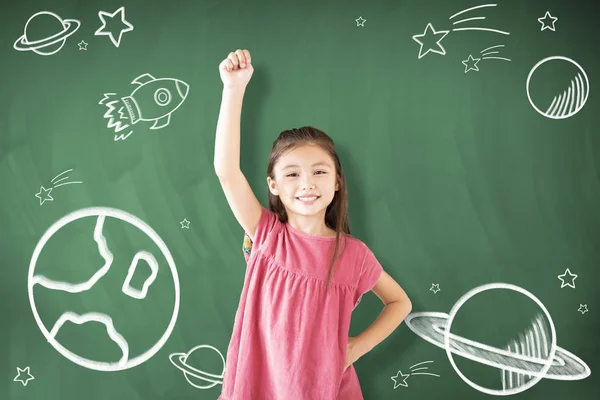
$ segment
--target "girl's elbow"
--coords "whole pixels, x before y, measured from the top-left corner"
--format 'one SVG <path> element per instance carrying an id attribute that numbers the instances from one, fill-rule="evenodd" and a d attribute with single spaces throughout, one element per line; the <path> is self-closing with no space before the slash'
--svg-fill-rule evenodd
<path id="1" fill-rule="evenodd" d="M 406 315 L 408 315 L 412 310 L 412 303 L 410 299 L 409 299 L 407 295 L 404 301 L 403 300 Z"/>

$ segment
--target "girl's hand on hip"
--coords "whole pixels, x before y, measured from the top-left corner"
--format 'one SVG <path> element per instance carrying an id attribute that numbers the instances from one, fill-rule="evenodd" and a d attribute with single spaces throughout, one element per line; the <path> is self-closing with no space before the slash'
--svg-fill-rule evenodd
<path id="1" fill-rule="evenodd" d="M 349 337 L 346 350 L 346 359 L 344 369 L 344 373 L 347 368 L 360 358 L 364 353 L 361 349 L 360 343 L 358 341 L 355 337 Z"/>

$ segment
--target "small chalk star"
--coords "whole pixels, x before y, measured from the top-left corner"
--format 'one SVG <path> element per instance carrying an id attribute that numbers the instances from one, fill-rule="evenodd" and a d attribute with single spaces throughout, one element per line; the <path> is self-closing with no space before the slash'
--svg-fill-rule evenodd
<path id="1" fill-rule="evenodd" d="M 479 58 L 473 58 L 470 54 L 467 59 L 468 60 L 463 60 L 462 62 L 465 66 L 465 73 L 466 73 L 471 70 L 478 71 L 479 71 L 477 64 L 481 59 Z"/>
<path id="2" fill-rule="evenodd" d="M 87 43 L 82 40 L 79 44 L 78 42 L 79 50 L 87 50 L 87 47 L 88 43 Z"/>
<path id="3" fill-rule="evenodd" d="M 21 369 L 17 366 L 18 375 L 12 380 L 15 381 L 19 381 L 24 385 L 22 386 L 26 386 L 29 380 L 31 380 L 36 379 L 30 373 L 30 368 L 28 365 L 25 369 Z"/>
<path id="4" fill-rule="evenodd" d="M 580 304 L 580 306 L 578 310 L 580 312 L 583 314 L 585 314 L 585 312 L 588 312 L 587 304 Z"/>
<path id="5" fill-rule="evenodd" d="M 555 22 L 559 19 L 556 17 L 552 17 L 548 10 L 546 12 L 544 16 L 537 19 L 542 24 L 541 31 L 545 30 L 546 29 L 550 29 L 551 31 L 555 31 Z"/>
<path id="6" fill-rule="evenodd" d="M 431 286 L 430 291 L 434 291 L 432 292 L 436 293 L 442 289 L 439 288 L 439 284 L 433 284 L 432 282 L 432 288 Z"/>
<path id="7" fill-rule="evenodd" d="M 394 389 L 395 389 L 399 386 L 408 387 L 406 380 L 410 375 L 411 374 L 404 374 L 399 370 L 396 376 L 392 376 L 391 378 L 394 382 Z"/>
<path id="8" fill-rule="evenodd" d="M 41 185 L 40 190 L 36 195 L 35 193 L 35 197 L 38 197 L 40 200 L 40 206 L 41 204 L 42 206 L 45 201 L 53 201 L 53 197 L 50 194 L 53 188 L 51 188 L 47 189 L 42 186 Z"/>
<path id="9" fill-rule="evenodd" d="M 182 229 L 187 228 L 185 229 L 189 229 L 190 220 L 189 222 L 185 217 L 184 220 L 180 222 L 181 226 Z"/>
<path id="10" fill-rule="evenodd" d="M 355 20 L 357 22 L 357 26 L 361 26 L 364 27 L 364 23 L 366 22 L 366 19 L 363 19 L 361 15 L 359 18 Z"/>
<path id="11" fill-rule="evenodd" d="M 573 275 L 570 271 L 568 267 L 562 275 L 558 275 L 558 279 L 562 280 L 561 281 L 561 288 L 565 287 L 566 286 L 570 286 L 571 288 L 575 288 L 574 280 L 576 279 L 578 275 L 574 274 Z M 567 275 L 570 276 L 567 278 L 563 278 Z M 566 281 L 570 281 L 571 282 L 566 282 Z"/>

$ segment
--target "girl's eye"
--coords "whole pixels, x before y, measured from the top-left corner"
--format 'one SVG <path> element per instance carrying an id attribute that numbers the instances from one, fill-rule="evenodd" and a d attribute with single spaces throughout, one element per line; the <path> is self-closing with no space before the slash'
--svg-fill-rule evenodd
<path id="1" fill-rule="evenodd" d="M 297 175 L 297 173 L 292 173 L 285 176 L 287 177 L 291 177 L 293 175 Z M 315 172 L 320 172 L 324 174 L 326 173 L 326 171 L 322 171 L 320 170 Z"/>

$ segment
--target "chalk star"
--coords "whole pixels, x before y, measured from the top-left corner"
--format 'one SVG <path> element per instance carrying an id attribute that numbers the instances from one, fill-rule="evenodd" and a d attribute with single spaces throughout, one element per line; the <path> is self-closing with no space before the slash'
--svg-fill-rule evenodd
<path id="1" fill-rule="evenodd" d="M 107 12 L 103 11 L 99 11 L 98 15 L 102 22 L 102 26 L 95 32 L 95 35 L 107 35 L 111 40 L 116 47 L 119 47 L 120 43 L 123 33 L 128 32 L 133 30 L 135 28 L 129 22 L 125 20 L 125 13 L 124 6 L 121 6 L 118 10 L 111 14 Z M 120 14 L 121 24 L 128 27 L 120 29 L 117 40 L 111 31 L 103 31 L 104 28 L 106 28 L 107 21 L 106 21 L 105 17 L 111 18 L 115 18 L 116 14 Z"/>
<path id="2" fill-rule="evenodd" d="M 408 387 L 406 380 L 410 375 L 411 374 L 404 374 L 399 370 L 396 376 L 392 376 L 391 378 L 394 382 L 394 389 L 398 387 L 399 386 Z M 400 374 L 401 378 L 398 378 Z M 398 382 L 401 380 L 403 382 Z"/>
<path id="3" fill-rule="evenodd" d="M 185 229 L 189 229 L 190 220 L 189 222 L 185 217 L 184 220 L 180 222 L 181 226 L 182 229 L 187 228 Z"/>
<path id="4" fill-rule="evenodd" d="M 366 19 L 363 19 L 361 15 L 359 18 L 355 20 L 357 22 L 357 26 L 363 26 L 364 28 L 364 24 L 366 21 Z"/>
<path id="5" fill-rule="evenodd" d="M 574 274 L 573 275 L 570 271 L 568 267 L 562 275 L 558 275 L 558 279 L 562 280 L 561 281 L 561 288 L 568 286 L 575 288 L 574 280 L 576 279 L 578 275 Z M 570 280 L 570 282 L 564 282 L 568 279 L 566 279 L 562 278 L 566 276 L 567 275 L 569 276 L 568 280 Z"/>
<path id="6" fill-rule="evenodd" d="M 541 31 L 548 29 L 555 31 L 555 22 L 559 19 L 556 17 L 552 17 L 549 12 L 548 10 L 543 17 L 536 19 L 542 24 Z M 547 21 L 550 20 L 550 22 Z"/>
<path id="7" fill-rule="evenodd" d="M 585 304 L 580 304 L 580 306 L 578 310 L 580 312 L 583 314 L 588 311 L 587 306 L 587 304 L 583 305 Z"/>
<path id="8" fill-rule="evenodd" d="M 40 200 L 40 205 L 41 205 L 46 201 L 53 201 L 53 199 L 50 195 L 51 192 L 53 188 L 46 189 L 42 186 L 41 185 L 40 190 L 36 195 L 35 193 L 35 197 L 38 197 Z M 44 192 L 43 194 L 41 193 Z"/>
<path id="9" fill-rule="evenodd" d="M 431 23 L 428 23 L 423 33 L 412 36 L 413 40 L 420 44 L 420 48 L 418 57 L 419 59 L 426 55 L 429 51 L 443 55 L 447 54 L 441 43 L 442 39 L 450 32 L 448 30 L 444 31 L 435 31 Z M 429 32 L 429 37 L 433 36 L 433 37 L 438 39 L 435 42 L 435 46 L 439 47 L 439 51 L 429 45 L 427 49 L 423 54 L 423 51 L 424 42 L 416 38 L 422 38 L 427 39 L 426 36 L 428 36 L 428 30 Z"/>
<path id="10" fill-rule="evenodd" d="M 82 40 L 79 44 L 78 42 L 79 50 L 87 50 L 87 47 L 88 43 L 87 43 Z"/>
<path id="11" fill-rule="evenodd" d="M 471 70 L 478 71 L 479 71 L 477 64 L 481 59 L 479 58 L 473 58 L 472 55 L 469 55 L 467 60 L 463 60 L 462 62 L 465 66 L 465 73 L 466 73 Z"/>
<path id="12" fill-rule="evenodd" d="M 442 289 L 439 288 L 439 284 L 433 284 L 432 282 L 432 288 L 431 286 L 430 291 L 434 291 L 432 292 L 436 293 Z"/>
<path id="13" fill-rule="evenodd" d="M 18 374 L 13 380 L 14 381 L 19 381 L 24 385 L 22 386 L 26 386 L 29 380 L 31 380 L 36 379 L 30 373 L 30 368 L 28 365 L 25 369 L 21 369 L 17 366 Z M 26 378 L 22 378 L 22 374 L 26 374 Z"/>

